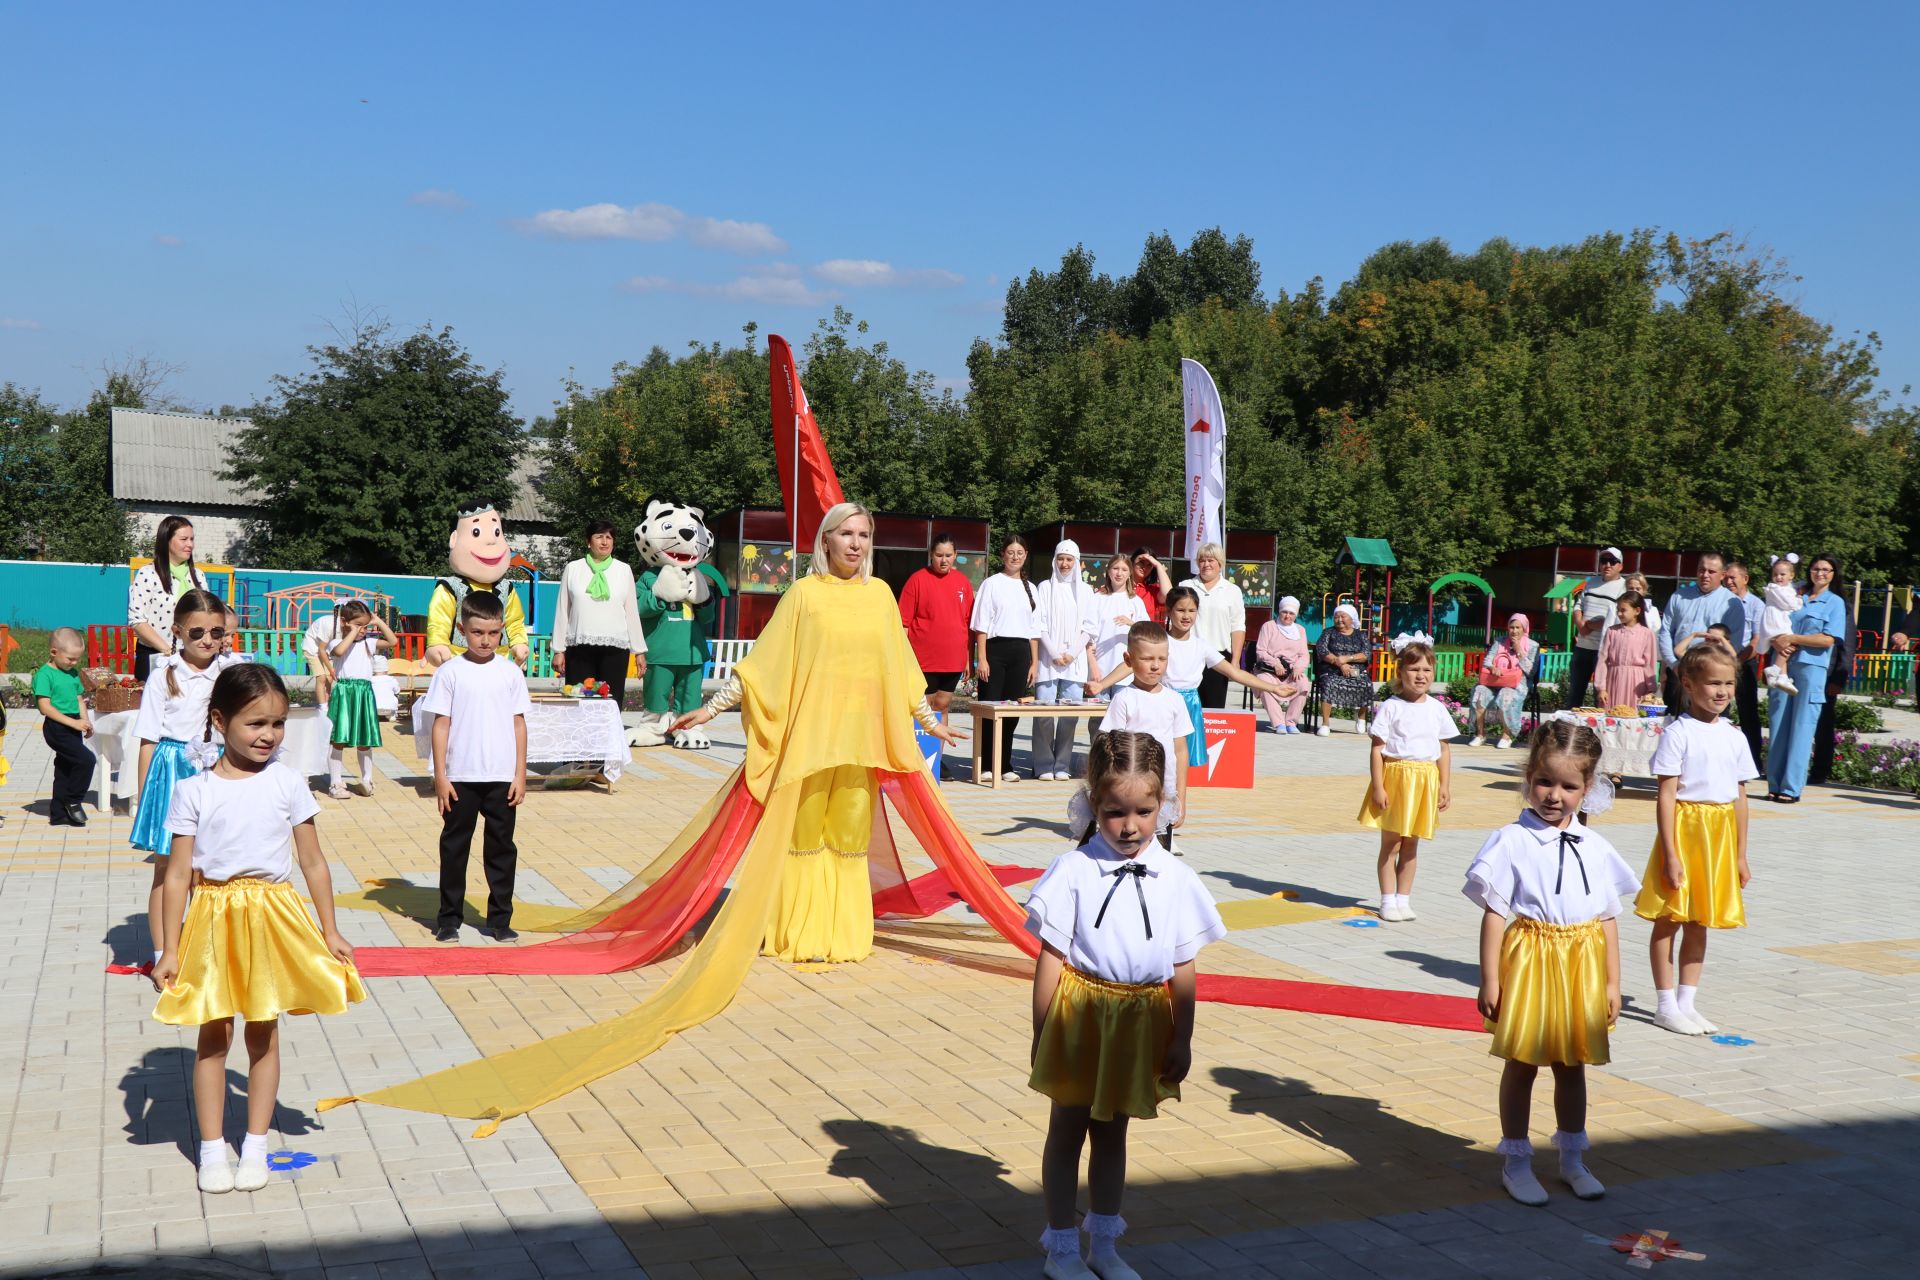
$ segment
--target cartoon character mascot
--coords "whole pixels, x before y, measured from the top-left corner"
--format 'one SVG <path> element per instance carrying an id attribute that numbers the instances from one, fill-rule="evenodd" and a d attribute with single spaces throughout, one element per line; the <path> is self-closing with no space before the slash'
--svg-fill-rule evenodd
<path id="1" fill-rule="evenodd" d="M 649 660 L 644 682 L 645 714 L 630 738 L 634 746 L 657 746 L 669 741 L 678 748 L 704 750 L 712 746 L 709 737 L 698 728 L 669 733 L 677 713 L 692 712 L 700 707 L 703 675 L 711 656 L 709 639 L 717 623 L 718 602 L 729 594 L 724 578 L 707 561 L 714 543 L 702 509 L 657 499 L 650 501 L 643 521 L 634 529 L 637 552 L 646 569 L 637 580 L 637 600 Z"/>
<path id="2" fill-rule="evenodd" d="M 470 591 L 486 591 L 504 596 L 505 637 L 514 661 L 524 667 L 529 651 L 523 608 L 517 595 L 510 590 L 501 593 L 498 586 L 509 570 L 511 553 L 499 513 L 492 502 L 474 501 L 461 505 L 452 523 L 449 540 L 449 561 L 454 573 L 437 581 L 431 595 L 426 633 L 427 641 L 426 660 L 435 668 L 466 649 L 455 627 L 460 603 Z"/>

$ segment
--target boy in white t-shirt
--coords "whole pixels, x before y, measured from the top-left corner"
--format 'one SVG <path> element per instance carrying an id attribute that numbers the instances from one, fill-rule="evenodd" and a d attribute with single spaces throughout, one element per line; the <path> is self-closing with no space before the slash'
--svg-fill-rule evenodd
<path id="1" fill-rule="evenodd" d="M 471 591 L 461 602 L 458 623 L 467 650 L 437 668 L 420 708 L 430 715 L 434 786 L 444 826 L 440 844 L 440 902 L 434 937 L 438 941 L 455 941 L 462 918 L 472 835 L 477 819 L 484 818 L 483 861 L 489 892 L 484 934 L 504 942 L 518 937 L 510 924 L 517 855 L 514 839 L 515 811 L 524 798 L 529 698 L 523 674 L 517 664 L 494 660 L 504 632 L 504 608 L 497 594 Z"/>
<path id="2" fill-rule="evenodd" d="M 1145 733 L 1157 738 L 1164 750 L 1164 783 L 1158 826 L 1160 841 L 1170 851 L 1174 851 L 1172 829 L 1185 822 L 1187 782 L 1185 740 L 1195 730 L 1185 699 L 1164 683 L 1170 649 L 1168 633 L 1158 622 L 1144 621 L 1133 624 L 1128 633 L 1125 668 L 1118 668 L 1108 676 L 1119 679 L 1127 669 L 1132 672 L 1132 683 L 1113 690 L 1110 707 L 1099 725 L 1099 732 L 1126 731 Z"/>

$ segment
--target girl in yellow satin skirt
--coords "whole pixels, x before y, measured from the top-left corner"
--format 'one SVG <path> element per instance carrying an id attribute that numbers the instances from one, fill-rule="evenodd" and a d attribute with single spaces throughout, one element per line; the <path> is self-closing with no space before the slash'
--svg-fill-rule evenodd
<path id="1" fill-rule="evenodd" d="M 1603 836 L 1580 823 L 1578 814 L 1602 755 L 1598 736 L 1584 725 L 1552 721 L 1536 729 L 1525 775 L 1526 813 L 1488 838 L 1469 868 L 1464 893 L 1482 909 L 1480 1010 L 1493 1037 L 1490 1053 L 1506 1060 L 1499 1096 L 1504 1187 L 1521 1204 L 1543 1205 L 1549 1197 L 1532 1171 L 1531 1098 L 1539 1067 L 1549 1065 L 1554 1073 L 1556 1128 L 1562 1178 L 1582 1199 L 1598 1199 L 1605 1190 L 1584 1165 L 1586 1094 L 1584 1067 L 1609 1062 L 1609 1032 L 1621 1004 L 1617 920 L 1624 896 L 1640 887 L 1631 869 Z"/>
<path id="2" fill-rule="evenodd" d="M 280 1078 L 278 1019 L 281 1014 L 337 1013 L 365 997 L 348 945 L 335 929 L 332 885 L 312 821 L 319 808 L 302 778 L 270 757 L 284 738 L 288 701 L 278 674 L 265 665 L 237 664 L 219 674 L 209 700 L 210 724 L 225 738 L 225 751 L 214 767 L 177 784 L 165 823 L 172 840 L 162 900 L 164 950 L 151 975 L 161 994 L 153 1016 L 166 1024 L 199 1026 L 193 1086 L 201 1136 L 198 1181 L 203 1193 L 261 1189 L 267 1183 L 267 1136 Z M 250 1060 L 247 1131 L 237 1172 L 229 1162 L 223 1127 L 227 1064 L 235 1016 L 243 1017 Z M 317 929 L 290 880 L 296 855 L 321 921 Z"/>
<path id="3" fill-rule="evenodd" d="M 1734 695 L 1739 670 L 1733 654 L 1720 646 L 1701 640 L 1681 655 L 1677 673 L 1687 695 L 1687 712 L 1670 723 L 1662 733 L 1650 767 L 1658 781 L 1657 834 L 1634 910 L 1655 924 L 1649 946 L 1656 996 L 1655 1026 L 1685 1035 L 1714 1034 L 1719 1028 L 1695 1007 L 1695 995 L 1703 973 L 1708 929 L 1746 926 L 1742 890 L 1751 878 L 1747 852 L 1748 816 L 1744 782 L 1759 775 L 1745 736 L 1723 716 Z M 1677 973 L 1674 954 L 1676 936 L 1680 944 Z"/>
<path id="4" fill-rule="evenodd" d="M 1128 1119 L 1152 1119 L 1163 1101 L 1177 1099 L 1193 1055 L 1194 958 L 1207 943 L 1226 936 L 1226 927 L 1199 877 L 1155 839 L 1168 751 L 1153 734 L 1118 731 L 1096 735 L 1087 763 L 1087 798 L 1093 818 L 1078 847 L 1056 858 L 1027 897 L 1027 928 L 1042 944 L 1033 975 L 1033 1071 L 1026 1084 L 1053 1100 L 1040 1176 L 1047 1206 L 1046 1276 L 1132 1276 L 1113 1247 L 1126 1227 L 1119 1211 L 1126 1184 Z M 1091 1141 L 1086 1183 L 1092 1208 L 1085 1225 L 1093 1250 L 1083 1262 L 1074 1217 L 1080 1186 L 1080 1149 Z"/>
<path id="5" fill-rule="evenodd" d="M 1450 805 L 1450 739 L 1461 731 L 1444 706 L 1427 695 L 1435 673 L 1435 653 L 1427 640 L 1400 635 L 1392 643 L 1398 660 L 1393 696 L 1377 707 L 1371 724 L 1370 779 L 1356 820 L 1382 833 L 1376 871 L 1381 895 L 1380 920 L 1403 923 L 1417 918 L 1410 902 L 1420 841 L 1437 833 L 1437 814 Z"/>

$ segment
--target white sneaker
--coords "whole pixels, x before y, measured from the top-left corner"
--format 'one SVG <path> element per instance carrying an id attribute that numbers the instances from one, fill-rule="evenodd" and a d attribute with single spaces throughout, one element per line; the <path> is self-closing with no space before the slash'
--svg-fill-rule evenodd
<path id="1" fill-rule="evenodd" d="M 1714 1023 L 1699 1011 L 1697 1007 L 1690 1011 L 1688 1015 L 1691 1019 L 1700 1029 L 1703 1034 L 1711 1035 L 1718 1033 L 1719 1029 Z"/>
<path id="2" fill-rule="evenodd" d="M 1696 1036 L 1704 1033 L 1704 1028 L 1697 1022 L 1676 1011 L 1671 1014 L 1657 1011 L 1653 1019 L 1654 1025 L 1661 1029 L 1683 1035 Z"/>
<path id="3" fill-rule="evenodd" d="M 232 1178 L 232 1186 L 235 1190 L 251 1192 L 263 1189 L 269 1181 L 269 1173 L 266 1156 L 264 1152 L 256 1156 L 242 1156 Z"/>
<path id="4" fill-rule="evenodd" d="M 1549 1203 L 1549 1194 L 1530 1170 L 1517 1175 L 1502 1174 L 1502 1184 L 1511 1198 L 1520 1203 L 1532 1207 L 1543 1207 Z"/>
<path id="5" fill-rule="evenodd" d="M 1001 777 L 1001 781 L 1010 783 L 1020 781 L 1020 775 L 1012 771 L 1005 771 Z"/>
<path id="6" fill-rule="evenodd" d="M 1485 735 L 1481 734 L 1474 734 L 1468 741 L 1466 745 L 1473 747 L 1477 747 L 1486 745 L 1487 739 Z"/>
<path id="7" fill-rule="evenodd" d="M 201 1163 L 198 1172 L 198 1187 L 201 1192 L 211 1194 L 221 1194 L 231 1192 L 236 1185 L 233 1165 L 225 1158 L 216 1163 Z"/>
<path id="8" fill-rule="evenodd" d="M 1314 732 L 1315 736 L 1325 737 L 1330 735 L 1330 728 L 1324 723 L 1317 727 Z"/>
<path id="9" fill-rule="evenodd" d="M 1502 736 L 1495 744 L 1496 749 L 1509 749 L 1513 747 L 1514 743 L 1512 738 Z"/>
<path id="10" fill-rule="evenodd" d="M 364 777 L 349 785 L 349 789 L 355 793 L 364 797 L 370 797 L 373 792 L 373 784 L 370 777 Z"/>
<path id="11" fill-rule="evenodd" d="M 1400 917 L 1402 921 L 1413 921 L 1418 919 L 1417 914 L 1411 906 L 1410 901 L 1403 901 L 1400 905 Z"/>

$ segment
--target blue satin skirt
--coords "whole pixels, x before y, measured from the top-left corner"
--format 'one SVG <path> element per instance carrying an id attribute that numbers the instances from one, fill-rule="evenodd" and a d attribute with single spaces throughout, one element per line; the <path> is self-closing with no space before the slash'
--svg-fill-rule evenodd
<path id="1" fill-rule="evenodd" d="M 165 856 L 170 852 L 171 837 L 165 826 L 175 785 L 198 772 L 182 741 L 170 738 L 161 740 L 156 746 L 141 791 L 139 804 L 130 839 L 132 847 Z"/>
<path id="2" fill-rule="evenodd" d="M 1208 762 L 1208 750 L 1204 727 L 1204 714 L 1197 689 L 1178 690 L 1186 704 L 1193 729 L 1187 739 L 1188 763 L 1190 767 L 1205 767 Z"/>

